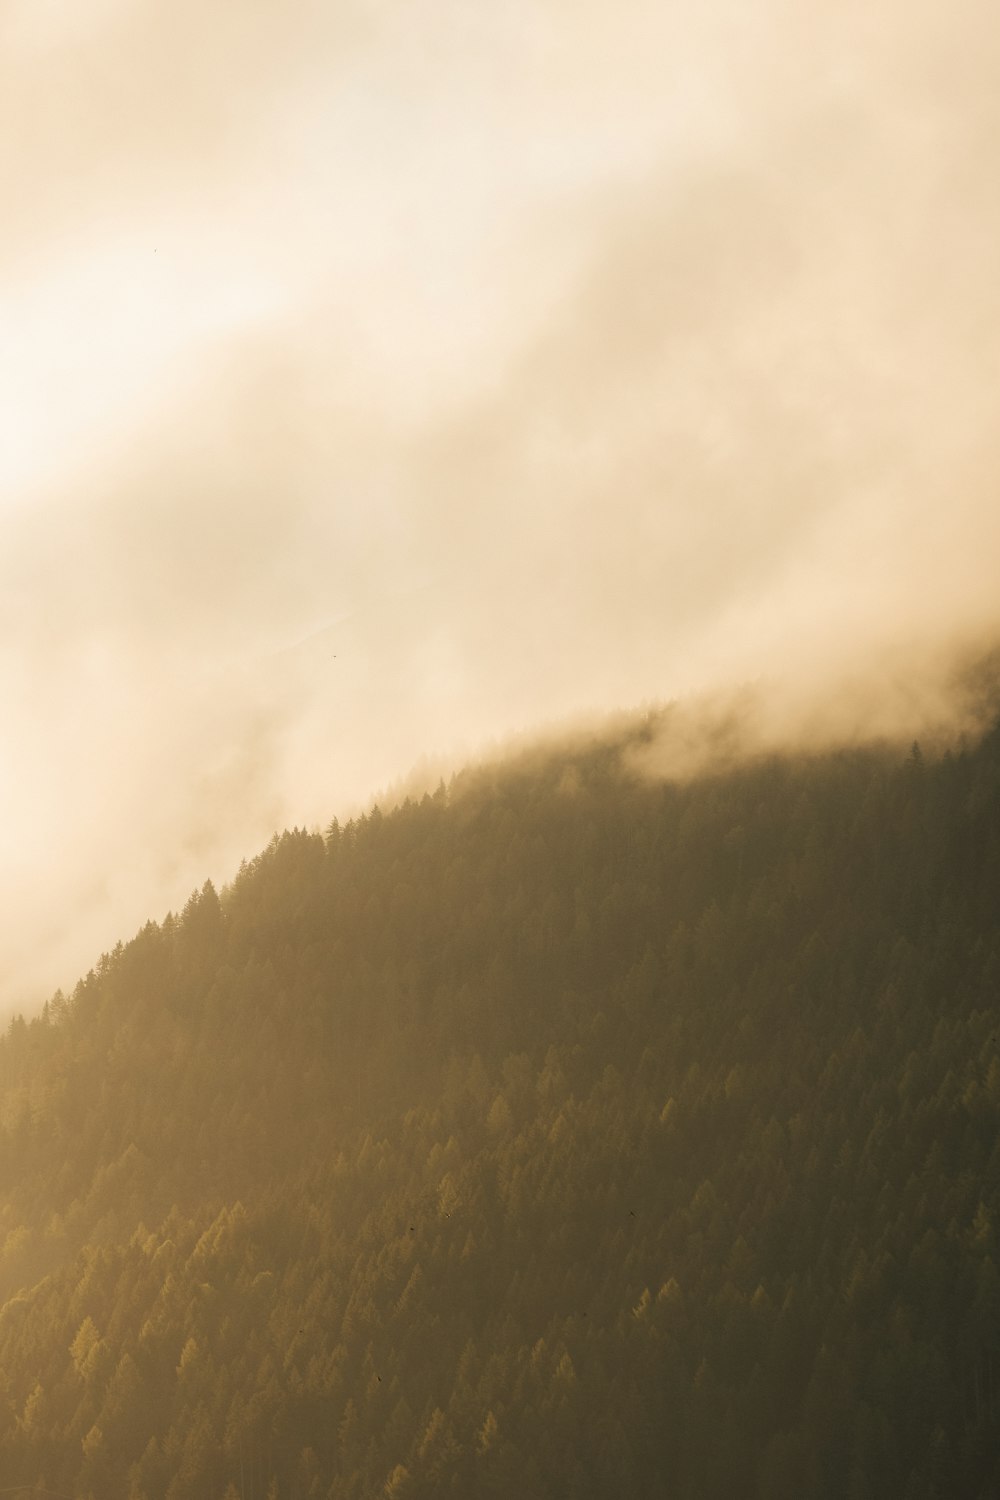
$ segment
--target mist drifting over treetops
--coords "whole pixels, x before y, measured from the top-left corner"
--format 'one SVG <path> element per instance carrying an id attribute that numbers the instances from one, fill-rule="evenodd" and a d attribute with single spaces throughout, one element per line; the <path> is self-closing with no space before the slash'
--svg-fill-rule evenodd
<path id="1" fill-rule="evenodd" d="M 177 4 L 165 12 L 116 0 L 11 0 L 0 19 L 0 162 L 9 186 L 0 267 L 3 426 L 0 453 L 0 700 L 3 704 L 0 1001 L 14 1004 L 71 980 L 99 949 L 260 847 L 276 826 L 325 819 L 397 777 L 424 752 L 449 754 L 547 722 L 768 676 L 784 683 L 765 735 L 881 733 L 948 718 L 954 657 L 996 639 L 998 250 L 999 20 L 987 4 L 798 7 L 785 4 L 517 3 L 479 13 L 452 3 Z"/>

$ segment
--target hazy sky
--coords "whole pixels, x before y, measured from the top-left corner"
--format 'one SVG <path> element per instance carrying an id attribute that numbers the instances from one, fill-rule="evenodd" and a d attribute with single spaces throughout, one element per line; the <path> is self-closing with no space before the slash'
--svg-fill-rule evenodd
<path id="1" fill-rule="evenodd" d="M 104 948 L 256 852 L 277 826 L 323 823 L 407 771 L 422 753 L 450 753 L 539 723 L 780 670 L 791 683 L 866 683 L 865 712 L 907 702 L 917 667 L 995 628 L 999 611 L 1000 13 L 992 2 L 740 0 L 173 0 L 0 0 L 0 705 L 0 1005 L 70 985 Z"/>

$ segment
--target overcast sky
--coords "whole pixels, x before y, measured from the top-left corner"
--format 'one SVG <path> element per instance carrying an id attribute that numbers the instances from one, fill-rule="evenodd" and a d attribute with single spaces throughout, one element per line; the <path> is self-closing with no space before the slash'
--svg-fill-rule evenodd
<path id="1" fill-rule="evenodd" d="M 868 708 L 915 698 L 953 646 L 989 636 L 998 616 L 1000 392 L 1000 11 L 986 0 L 828 0 L 497 0 L 0 0 L 0 829 L 0 1005 L 70 986 L 105 948 L 182 901 L 207 875 L 222 883 L 282 825 L 325 823 L 408 771 L 421 755 L 452 755 L 542 723 L 773 673 L 832 692 L 864 679 Z"/>

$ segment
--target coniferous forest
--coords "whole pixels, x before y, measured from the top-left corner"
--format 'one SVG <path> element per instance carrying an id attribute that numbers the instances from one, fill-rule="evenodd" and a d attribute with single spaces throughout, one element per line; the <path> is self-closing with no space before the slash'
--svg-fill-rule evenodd
<path id="1" fill-rule="evenodd" d="M 881 747 L 758 760 L 682 784 L 630 776 L 622 753 L 652 731 L 648 719 L 598 740 L 460 774 L 435 794 L 316 833 L 284 832 L 219 892 L 207 883 L 179 913 L 149 924 L 34 1019 L 12 1021 L 0 1048 L 0 1484 L 85 1500 L 422 1500 L 498 1496 L 510 1500 L 864 1500 L 994 1497 L 1000 1492 L 1000 732 L 947 753 Z"/>

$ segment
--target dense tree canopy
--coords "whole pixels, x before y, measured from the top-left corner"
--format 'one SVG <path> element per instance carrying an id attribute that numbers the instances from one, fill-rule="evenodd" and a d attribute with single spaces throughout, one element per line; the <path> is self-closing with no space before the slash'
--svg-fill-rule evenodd
<path id="1" fill-rule="evenodd" d="M 646 721 L 589 744 L 462 775 L 434 795 L 318 833 L 283 833 L 220 894 L 207 883 L 178 914 L 150 924 L 32 1022 L 13 1021 L 0 1047 L 0 1470 L 4 1482 L 101 1500 L 368 1500 L 372 1497 L 664 1497 L 692 1500 L 992 1496 L 1000 1491 L 1000 732 L 944 757 L 875 749 L 761 761 L 682 785 L 629 776 L 622 751 L 652 728 Z"/>

